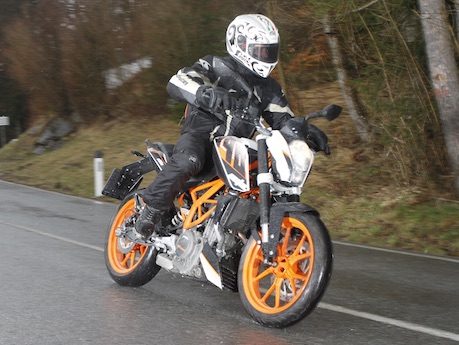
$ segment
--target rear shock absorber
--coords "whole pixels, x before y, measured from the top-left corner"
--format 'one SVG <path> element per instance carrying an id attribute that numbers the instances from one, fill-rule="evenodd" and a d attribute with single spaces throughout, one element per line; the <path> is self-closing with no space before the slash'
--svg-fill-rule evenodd
<path id="1" fill-rule="evenodd" d="M 185 216 L 189 213 L 189 209 L 185 208 L 181 208 L 177 213 L 171 220 L 171 224 L 175 227 L 179 227 L 183 225 L 184 220 L 184 216 L 187 217 Z"/>
<path id="2" fill-rule="evenodd" d="M 177 227 L 183 224 L 183 218 L 180 211 L 172 218 L 171 223 L 174 227 Z"/>

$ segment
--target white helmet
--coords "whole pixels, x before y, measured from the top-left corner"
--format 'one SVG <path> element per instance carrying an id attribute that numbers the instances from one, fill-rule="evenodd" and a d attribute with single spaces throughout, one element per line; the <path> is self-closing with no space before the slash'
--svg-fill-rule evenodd
<path id="1" fill-rule="evenodd" d="M 275 67 L 278 61 L 279 47 L 279 34 L 277 29 L 271 20 L 265 16 L 260 14 L 245 14 L 237 17 L 229 24 L 226 34 L 226 47 L 230 56 L 247 68 L 263 78 L 267 78 L 270 73 Z"/>

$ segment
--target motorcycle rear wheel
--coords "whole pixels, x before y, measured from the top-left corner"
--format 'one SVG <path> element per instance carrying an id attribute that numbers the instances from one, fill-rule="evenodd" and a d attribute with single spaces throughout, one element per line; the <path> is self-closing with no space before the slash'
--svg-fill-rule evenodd
<path id="1" fill-rule="evenodd" d="M 286 214 L 283 219 L 281 231 L 281 239 L 277 247 L 277 255 L 274 266 L 263 264 L 263 254 L 261 246 L 252 237 L 245 246 L 240 262 L 238 274 L 239 291 L 242 303 L 249 315 L 260 324 L 270 327 L 285 327 L 297 322 L 312 312 L 320 300 L 326 289 L 332 271 L 332 245 L 327 229 L 320 219 L 314 215 L 301 213 Z"/>
<path id="2" fill-rule="evenodd" d="M 118 228 L 134 213 L 135 205 L 134 192 L 125 198 L 118 208 L 108 228 L 105 243 L 105 264 L 112 279 L 121 286 L 139 287 L 149 282 L 159 271 L 161 267 L 156 264 L 157 251 L 154 247 L 137 244 L 118 238 L 115 233 Z"/>

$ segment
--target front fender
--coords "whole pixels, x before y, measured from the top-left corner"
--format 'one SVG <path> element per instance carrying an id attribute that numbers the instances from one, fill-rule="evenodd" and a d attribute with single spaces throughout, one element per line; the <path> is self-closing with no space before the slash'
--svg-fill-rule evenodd
<path id="1" fill-rule="evenodd" d="M 309 205 L 298 202 L 279 202 L 275 203 L 271 206 L 269 218 L 269 238 L 268 242 L 262 244 L 263 252 L 266 259 L 271 262 L 273 258 L 277 256 L 277 246 L 280 236 L 280 232 L 283 219 L 286 213 L 298 212 L 301 213 L 308 213 L 312 214 L 317 217 L 321 217 L 319 213 L 316 209 Z"/>

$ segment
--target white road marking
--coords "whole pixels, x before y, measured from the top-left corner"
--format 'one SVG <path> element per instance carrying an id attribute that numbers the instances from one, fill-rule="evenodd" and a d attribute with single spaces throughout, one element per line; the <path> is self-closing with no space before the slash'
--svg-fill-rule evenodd
<path id="1" fill-rule="evenodd" d="M 103 248 L 78 241 L 67 238 L 38 230 L 10 223 L 0 219 L 0 224 L 3 224 L 9 226 L 14 227 L 18 229 L 30 232 L 47 237 L 59 240 L 65 242 L 77 245 L 83 247 L 103 252 L 104 250 Z"/>
<path id="2" fill-rule="evenodd" d="M 319 303 L 318 308 L 324 309 L 349 315 L 369 320 L 386 324 L 429 335 L 438 337 L 445 338 L 456 341 L 459 341 L 459 334 L 454 333 L 441 330 L 420 325 L 395 319 L 385 317 L 365 312 L 358 311 L 351 309 L 321 302 Z"/>
<path id="3" fill-rule="evenodd" d="M 319 303 L 318 308 L 345 314 L 364 319 L 390 325 L 428 335 L 448 339 L 459 342 L 459 334 L 424 326 L 417 324 L 364 312 L 359 311 L 344 307 L 321 302 Z M 2 224 L 33 233 L 69 243 L 94 250 L 104 252 L 103 248 L 70 239 L 27 227 L 10 223 L 0 219 L 0 224 Z M 356 245 L 356 247 L 362 247 L 368 249 L 374 249 L 374 247 Z M 382 251 L 393 252 L 399 254 L 407 254 L 402 252 L 387 250 Z M 426 255 L 422 255 L 422 257 L 437 259 L 437 257 L 433 257 Z M 451 262 L 458 262 L 458 260 L 454 260 Z M 338 243 L 340 244 L 347 245 L 346 243 Z"/>
<path id="4" fill-rule="evenodd" d="M 346 246 L 366 249 L 384 252 L 397 254 L 416 257 L 424 258 L 443 261 L 451 262 L 459 264 L 459 259 L 454 258 L 452 257 L 438 256 L 426 254 L 412 252 L 394 249 L 385 248 L 355 243 L 350 243 L 339 241 L 333 241 L 334 244 Z"/>

